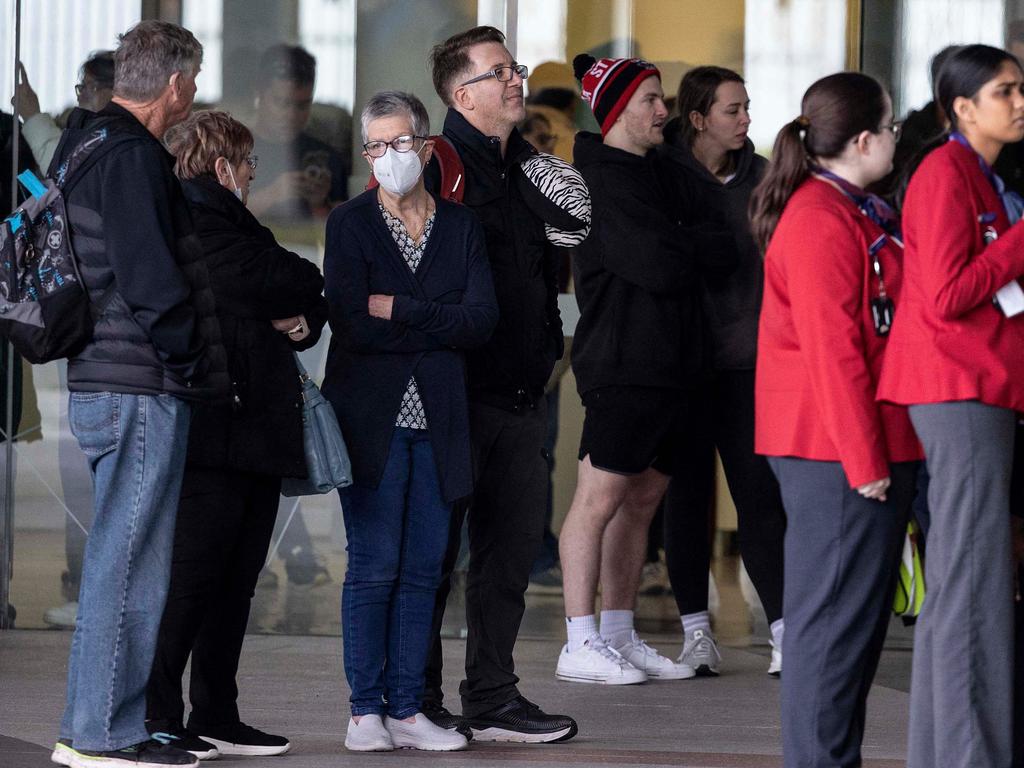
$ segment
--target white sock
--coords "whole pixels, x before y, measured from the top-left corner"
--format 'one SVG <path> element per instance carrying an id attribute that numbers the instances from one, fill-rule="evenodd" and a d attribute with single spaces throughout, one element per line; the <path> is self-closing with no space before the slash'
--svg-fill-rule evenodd
<path id="1" fill-rule="evenodd" d="M 775 647 L 781 651 L 784 633 L 784 619 L 781 618 L 771 623 L 770 628 L 772 637 L 772 641 Z"/>
<path id="2" fill-rule="evenodd" d="M 600 620 L 600 633 L 614 648 L 629 640 L 634 629 L 634 612 L 630 610 L 602 610 Z"/>
<path id="3" fill-rule="evenodd" d="M 690 635 L 697 630 L 703 630 L 710 634 L 710 627 L 709 614 L 707 610 L 699 612 L 680 616 L 683 629 L 685 635 Z"/>
<path id="4" fill-rule="evenodd" d="M 592 613 L 591 615 L 576 617 L 567 617 L 566 620 L 568 647 L 569 652 L 573 652 L 581 648 L 587 640 L 598 632 L 596 618 Z"/>

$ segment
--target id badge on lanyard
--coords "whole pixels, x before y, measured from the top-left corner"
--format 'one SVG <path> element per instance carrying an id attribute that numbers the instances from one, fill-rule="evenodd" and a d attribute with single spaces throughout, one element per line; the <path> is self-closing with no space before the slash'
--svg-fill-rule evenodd
<path id="1" fill-rule="evenodd" d="M 885 285 L 882 265 L 879 257 L 879 253 L 889 238 L 884 232 L 869 245 L 869 256 L 878 286 L 876 295 L 869 300 L 875 332 L 877 336 L 884 337 L 888 335 L 892 327 L 895 305 L 887 293 Z"/>

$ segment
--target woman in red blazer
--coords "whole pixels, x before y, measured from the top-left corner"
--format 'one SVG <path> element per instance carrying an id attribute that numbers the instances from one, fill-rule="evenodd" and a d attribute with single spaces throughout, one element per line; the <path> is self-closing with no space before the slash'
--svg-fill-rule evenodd
<path id="1" fill-rule="evenodd" d="M 755 391 L 755 448 L 768 459 L 780 483 L 788 524 L 785 539 L 784 607 L 787 626 L 783 641 L 782 714 L 784 764 L 788 767 L 859 765 L 866 698 L 882 647 L 920 449 L 904 408 L 875 403 L 876 384 L 895 307 L 900 300 L 902 247 L 895 213 L 863 189 L 891 171 L 897 129 L 890 99 L 878 82 L 863 74 L 847 72 L 817 80 L 804 95 L 801 116 L 783 128 L 776 139 L 772 164 L 752 200 L 752 227 L 765 255 L 765 291 L 760 319 Z"/>
<path id="2" fill-rule="evenodd" d="M 930 517 L 926 563 L 927 596 L 915 630 L 908 767 L 942 766 L 1001 767 L 1011 764 L 1013 600 L 1010 542 L 1009 493 L 1016 411 L 1024 411 L 1024 314 L 1015 314 L 1015 302 L 1024 303 L 1018 280 L 1024 273 L 1024 226 L 1017 223 L 1023 202 L 1005 189 L 991 168 L 1004 144 L 1024 139 L 1024 76 L 1016 59 L 1004 50 L 973 44 L 954 52 L 942 67 L 936 86 L 938 99 L 952 126 L 952 135 L 923 159 L 906 190 L 903 217 L 907 245 L 904 298 L 899 308 L 879 388 L 880 400 L 906 405 L 925 450 L 931 480 L 928 493 Z"/>

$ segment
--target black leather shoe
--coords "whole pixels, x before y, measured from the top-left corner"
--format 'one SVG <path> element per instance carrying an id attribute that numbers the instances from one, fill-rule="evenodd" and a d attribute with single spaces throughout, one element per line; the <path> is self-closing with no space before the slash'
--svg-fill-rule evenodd
<path id="1" fill-rule="evenodd" d="M 574 737 L 578 731 L 577 723 L 570 717 L 562 715 L 549 715 L 524 697 L 518 695 L 518 698 L 475 717 L 465 718 L 465 722 L 472 728 L 474 739 L 481 741 L 519 742 L 524 743 L 544 743 L 565 741 Z"/>
<path id="2" fill-rule="evenodd" d="M 453 730 L 461 734 L 469 740 L 473 739 L 473 732 L 464 719 L 460 716 L 453 714 L 442 705 L 424 702 L 422 706 L 422 713 L 436 726 L 449 730 Z"/>

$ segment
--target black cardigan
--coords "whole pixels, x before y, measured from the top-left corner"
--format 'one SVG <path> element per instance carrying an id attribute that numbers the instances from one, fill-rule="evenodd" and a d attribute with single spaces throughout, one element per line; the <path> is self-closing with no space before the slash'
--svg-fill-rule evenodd
<path id="1" fill-rule="evenodd" d="M 410 377 L 414 374 L 426 414 L 444 497 L 450 502 L 470 494 L 472 479 L 464 351 L 486 343 L 497 323 L 498 312 L 481 226 L 468 208 L 435 198 L 437 212 L 424 255 L 415 275 L 407 266 L 378 208 L 377 191 L 368 191 L 334 210 L 328 219 L 324 268 L 332 334 L 323 392 L 333 405 L 347 442 L 356 484 L 376 488 L 382 476 L 398 410 Z M 372 293 L 395 296 L 391 321 L 368 315 L 368 298 Z"/>
<path id="2" fill-rule="evenodd" d="M 182 183 L 202 246 L 231 375 L 232 404 L 197 407 L 192 418 L 187 457 L 187 466 L 231 469 L 284 477 L 306 477 L 302 437 L 301 390 L 293 352 L 315 345 L 328 318 L 322 278 L 316 265 L 278 245 L 272 233 L 260 224 L 235 196 L 211 177 L 200 177 Z M 271 326 L 271 320 L 305 315 L 311 334 L 296 344 Z"/>

